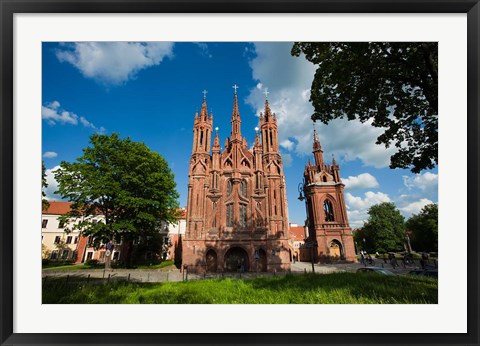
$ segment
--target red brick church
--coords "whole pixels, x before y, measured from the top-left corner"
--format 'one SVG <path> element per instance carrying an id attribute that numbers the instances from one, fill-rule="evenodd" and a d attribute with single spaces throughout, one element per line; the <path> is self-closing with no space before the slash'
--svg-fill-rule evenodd
<path id="1" fill-rule="evenodd" d="M 183 264 L 188 266 L 188 271 L 203 272 L 249 272 L 284 271 L 289 270 L 291 257 L 288 242 L 288 216 L 285 179 L 283 172 L 282 159 L 279 152 L 277 120 L 266 99 L 263 113 L 260 113 L 260 127 L 257 131 L 253 147 L 248 148 L 247 143 L 241 132 L 241 119 L 235 87 L 231 120 L 231 132 L 222 150 L 218 133 L 214 135 L 213 146 L 211 142 L 213 122 L 213 114 L 209 114 L 205 97 L 199 114 L 195 113 L 193 133 L 193 145 L 189 171 L 186 231 L 182 251 Z"/>

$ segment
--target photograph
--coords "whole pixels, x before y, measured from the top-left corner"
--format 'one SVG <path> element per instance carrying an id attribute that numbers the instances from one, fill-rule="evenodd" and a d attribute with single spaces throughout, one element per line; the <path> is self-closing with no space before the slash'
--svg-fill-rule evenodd
<path id="1" fill-rule="evenodd" d="M 0 0 L 0 95 L 0 180 L 1 312 L 0 345 L 400 345 L 478 345 L 478 236 L 479 60 L 479 0 L 413 1 L 404 0 L 268 1 L 95 1 L 42 0 L 31 2 Z"/>
<path id="2" fill-rule="evenodd" d="M 438 270 L 441 263 L 438 247 L 438 183 L 439 179 L 438 148 L 438 42 L 422 41 L 305 42 L 135 41 L 44 41 L 41 47 L 41 147 L 42 176 L 41 231 L 42 304 L 438 304 Z"/>

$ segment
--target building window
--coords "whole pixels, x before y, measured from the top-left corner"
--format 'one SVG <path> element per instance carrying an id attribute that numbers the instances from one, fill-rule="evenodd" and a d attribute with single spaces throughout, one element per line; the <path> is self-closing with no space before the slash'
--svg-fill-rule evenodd
<path id="1" fill-rule="evenodd" d="M 66 249 L 62 251 L 62 259 L 64 260 L 68 259 L 69 251 L 70 250 Z"/>
<path id="2" fill-rule="evenodd" d="M 240 222 L 240 226 L 242 227 L 246 227 L 247 225 L 247 206 L 243 204 L 240 204 L 239 206 Z"/>
<path id="3" fill-rule="evenodd" d="M 334 221 L 334 217 L 332 204 L 329 200 L 325 200 L 323 207 L 324 209 L 325 217 L 325 221 L 328 222 Z"/>
<path id="4" fill-rule="evenodd" d="M 87 258 L 85 259 L 90 260 L 93 258 L 93 252 L 87 252 Z"/>
<path id="5" fill-rule="evenodd" d="M 43 219 L 42 222 L 42 228 L 46 228 L 48 223 L 48 220 L 47 219 Z"/>
<path id="6" fill-rule="evenodd" d="M 64 220 L 60 220 L 59 223 L 58 228 L 64 228 L 65 224 L 65 221 Z"/>
<path id="7" fill-rule="evenodd" d="M 57 259 L 58 255 L 58 250 L 53 250 L 51 254 L 50 259 L 55 260 Z"/>
<path id="8" fill-rule="evenodd" d="M 232 191 L 232 184 L 231 180 L 228 180 L 227 183 L 227 196 L 230 196 Z"/>
<path id="9" fill-rule="evenodd" d="M 78 242 L 78 237 L 77 235 L 74 239 L 74 244 L 77 244 Z"/>
<path id="10" fill-rule="evenodd" d="M 72 236 L 67 236 L 66 243 L 67 244 L 71 244 L 72 242 Z"/>
<path id="11" fill-rule="evenodd" d="M 240 184 L 240 192 L 243 197 L 247 197 L 247 182 L 244 180 L 242 180 Z"/>
<path id="12" fill-rule="evenodd" d="M 233 204 L 228 204 L 226 207 L 226 226 L 229 227 L 233 227 Z"/>
<path id="13" fill-rule="evenodd" d="M 90 246 L 91 246 L 93 242 L 93 237 L 91 236 L 89 236 L 87 242 L 89 247 Z"/>
<path id="14" fill-rule="evenodd" d="M 59 236 L 55 236 L 54 244 L 59 244 L 61 240 L 61 237 Z"/>

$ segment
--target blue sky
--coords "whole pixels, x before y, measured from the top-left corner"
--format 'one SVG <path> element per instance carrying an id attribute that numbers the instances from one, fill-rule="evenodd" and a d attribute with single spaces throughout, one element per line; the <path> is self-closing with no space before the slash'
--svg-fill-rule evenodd
<path id="1" fill-rule="evenodd" d="M 303 224 L 305 217 L 304 205 L 298 201 L 298 184 L 302 181 L 304 165 L 312 155 L 313 122 L 309 119 L 313 109 L 309 101 L 309 89 L 316 68 L 303 58 L 290 56 L 291 43 L 283 42 L 234 43 L 104 42 L 55 43 L 43 43 L 42 56 L 42 154 L 47 170 L 49 186 L 46 191 L 48 198 L 60 200 L 54 193 L 56 186 L 52 173 L 62 161 L 73 161 L 82 155 L 82 148 L 87 147 L 90 134 L 118 132 L 121 136 L 144 142 L 148 147 L 164 156 L 175 175 L 180 206 L 186 206 L 187 197 L 188 167 L 192 145 L 192 129 L 195 112 L 200 110 L 204 89 L 208 90 L 207 101 L 209 110 L 214 116 L 214 127 L 219 127 L 220 143 L 230 134 L 230 121 L 233 99 L 233 84 L 238 85 L 239 106 L 242 122 L 242 133 L 250 146 L 253 142 L 259 114 L 263 109 L 265 87 L 269 92 L 268 98 L 272 109 L 277 114 L 281 152 L 284 162 L 290 223 Z M 386 201 L 394 202 L 405 217 L 419 212 L 424 205 L 438 201 L 438 169 L 413 174 L 408 170 L 392 170 L 388 168 L 389 158 L 395 149 L 373 144 L 382 130 L 356 121 L 336 120 L 327 125 L 316 123 L 326 162 L 331 161 L 332 153 L 340 166 L 341 176 L 345 185 L 345 198 L 351 227 L 360 227 L 368 217 L 367 210 L 371 205 Z"/>

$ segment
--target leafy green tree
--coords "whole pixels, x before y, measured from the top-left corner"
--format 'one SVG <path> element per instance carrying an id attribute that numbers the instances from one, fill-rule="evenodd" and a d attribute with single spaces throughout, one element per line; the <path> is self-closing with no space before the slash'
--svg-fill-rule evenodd
<path id="1" fill-rule="evenodd" d="M 377 139 L 376 144 L 395 145 L 397 151 L 391 158 L 390 168 L 410 168 L 415 174 L 425 169 L 435 167 L 438 161 L 438 44 L 434 42 L 362 42 L 348 43 L 296 42 L 292 48 L 291 54 L 298 57 L 303 53 L 307 60 L 318 66 L 312 83 L 310 100 L 314 107 L 313 120 L 319 120 L 326 124 L 336 118 L 358 119 L 362 122 L 372 121 L 372 126 L 386 129 Z"/>
<path id="2" fill-rule="evenodd" d="M 375 252 L 375 241 L 373 237 L 372 230 L 371 228 L 367 228 L 364 227 L 356 229 L 353 233 L 354 240 L 355 242 L 357 247 L 357 251 L 366 251 L 369 253 Z"/>
<path id="3" fill-rule="evenodd" d="M 144 143 L 134 142 L 130 138 L 122 139 L 115 133 L 110 136 L 95 134 L 90 137 L 90 146 L 83 150 L 83 155 L 73 163 L 62 162 L 55 174 L 59 187 L 58 194 L 72 202 L 71 212 L 63 217 L 65 221 L 71 218 L 80 219 L 75 228 L 80 230 L 84 236 L 93 236 L 96 247 L 101 242 L 106 243 L 121 236 L 129 244 L 128 248 L 132 249 L 132 241 L 139 236 L 147 237 L 157 233 L 162 222 L 177 223 L 178 196 L 174 176 L 164 158 L 159 154 L 150 150 Z M 94 218 L 98 215 L 103 215 L 106 222 L 97 222 Z"/>
<path id="4" fill-rule="evenodd" d="M 44 210 L 48 209 L 50 205 L 48 201 L 45 197 L 46 197 L 46 194 L 43 189 L 48 187 L 48 184 L 46 178 L 46 170 L 43 160 L 42 162 L 42 204 L 42 210 Z"/>
<path id="5" fill-rule="evenodd" d="M 429 204 L 422 208 L 421 213 L 412 215 L 407 221 L 405 226 L 411 235 L 411 244 L 413 249 L 419 251 L 438 252 L 438 204 Z"/>
<path id="6" fill-rule="evenodd" d="M 402 250 L 405 238 L 405 229 L 404 218 L 393 203 L 384 202 L 384 203 L 371 206 L 368 211 L 369 217 L 363 228 L 371 242 L 373 249 L 382 253 L 390 251 Z"/>

